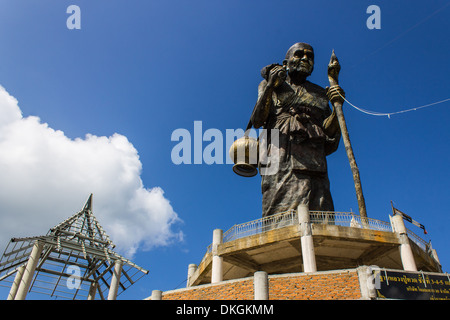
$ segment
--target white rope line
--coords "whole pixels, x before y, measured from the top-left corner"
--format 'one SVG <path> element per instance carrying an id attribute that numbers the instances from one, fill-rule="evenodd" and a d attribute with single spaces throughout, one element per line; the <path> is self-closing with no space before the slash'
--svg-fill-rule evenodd
<path id="1" fill-rule="evenodd" d="M 349 67 L 349 68 L 353 68 L 366 59 L 371 56 L 385 48 L 391 44 L 395 42 L 408 33 L 419 26 L 420 25 L 424 23 L 432 17 L 450 5 L 450 2 L 438 9 L 408 29 L 399 34 L 394 38 L 387 42 L 383 45 L 366 56 L 359 62 Z"/>
<path id="2" fill-rule="evenodd" d="M 335 90 L 339 95 L 342 98 L 350 105 L 357 110 L 364 113 L 375 116 L 387 116 L 389 119 L 391 115 L 392 115 L 414 111 L 424 108 L 439 104 L 445 102 L 450 101 L 450 98 L 449 98 L 439 101 L 421 106 L 408 109 L 395 112 L 387 113 L 382 113 L 374 111 L 372 111 L 360 108 L 354 105 L 350 102 L 344 97 L 335 89 Z"/>

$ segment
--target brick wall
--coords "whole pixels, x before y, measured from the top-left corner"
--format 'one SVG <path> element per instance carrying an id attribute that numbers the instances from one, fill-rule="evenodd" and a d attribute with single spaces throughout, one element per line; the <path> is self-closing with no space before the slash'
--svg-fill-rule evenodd
<path id="1" fill-rule="evenodd" d="M 361 299 L 361 293 L 357 269 L 344 270 L 328 271 L 305 274 L 306 273 L 298 273 L 279 275 L 272 275 L 268 276 L 269 300 L 330 300 Z M 216 284 L 212 284 L 204 285 L 164 292 L 162 298 L 164 300 L 254 300 L 253 277 L 241 279 L 226 281 Z"/>
<path id="2" fill-rule="evenodd" d="M 274 276 L 269 276 L 269 299 L 274 300 L 337 300 L 360 299 L 361 295 L 358 275 L 356 270 L 346 270 L 344 271 L 322 272 L 311 274 L 298 274 Z"/>
<path id="3" fill-rule="evenodd" d="M 164 292 L 162 299 L 165 300 L 253 300 L 254 295 L 253 284 L 253 277 L 237 280 L 227 281 L 212 285 L 204 285 L 178 290 Z"/>

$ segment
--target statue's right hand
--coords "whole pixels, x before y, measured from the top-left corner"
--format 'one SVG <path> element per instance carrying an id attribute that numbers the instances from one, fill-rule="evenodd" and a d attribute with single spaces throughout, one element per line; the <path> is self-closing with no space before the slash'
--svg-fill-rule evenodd
<path id="1" fill-rule="evenodd" d="M 279 66 L 279 65 L 274 67 L 270 70 L 267 82 L 267 86 L 270 87 L 275 88 L 279 86 L 285 81 L 286 77 L 286 71 L 284 66 Z"/>

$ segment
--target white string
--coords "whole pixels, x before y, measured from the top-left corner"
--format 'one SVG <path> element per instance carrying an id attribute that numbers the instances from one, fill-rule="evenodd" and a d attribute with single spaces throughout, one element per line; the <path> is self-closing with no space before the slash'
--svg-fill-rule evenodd
<path id="1" fill-rule="evenodd" d="M 425 22 L 438 13 L 450 5 L 450 2 L 438 9 L 422 20 L 420 21 L 416 24 L 405 31 L 401 33 L 377 49 L 369 54 L 365 57 L 359 62 L 354 65 L 353 65 L 348 68 L 352 68 L 356 66 L 367 58 L 380 51 L 398 40 L 406 34 Z"/>
<path id="2" fill-rule="evenodd" d="M 391 115 L 392 115 L 414 111 L 424 108 L 428 107 L 448 101 L 450 101 L 450 98 L 449 98 L 439 101 L 421 106 L 408 109 L 395 112 L 387 113 L 382 113 L 363 109 L 356 106 L 351 103 L 344 97 L 335 89 L 335 90 L 339 95 L 342 98 L 350 105 L 357 110 L 364 113 L 375 116 L 387 116 L 389 119 Z"/>

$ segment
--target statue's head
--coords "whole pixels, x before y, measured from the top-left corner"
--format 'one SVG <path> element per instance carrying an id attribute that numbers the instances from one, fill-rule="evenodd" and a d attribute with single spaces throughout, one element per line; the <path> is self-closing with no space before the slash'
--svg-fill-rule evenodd
<path id="1" fill-rule="evenodd" d="M 312 72 L 314 68 L 314 52 L 312 46 L 308 44 L 304 43 L 297 43 L 290 47 L 286 54 L 285 60 L 283 61 L 283 65 L 287 66 L 289 74 L 292 75 L 298 74 L 299 75 L 305 77 L 309 76 Z"/>

